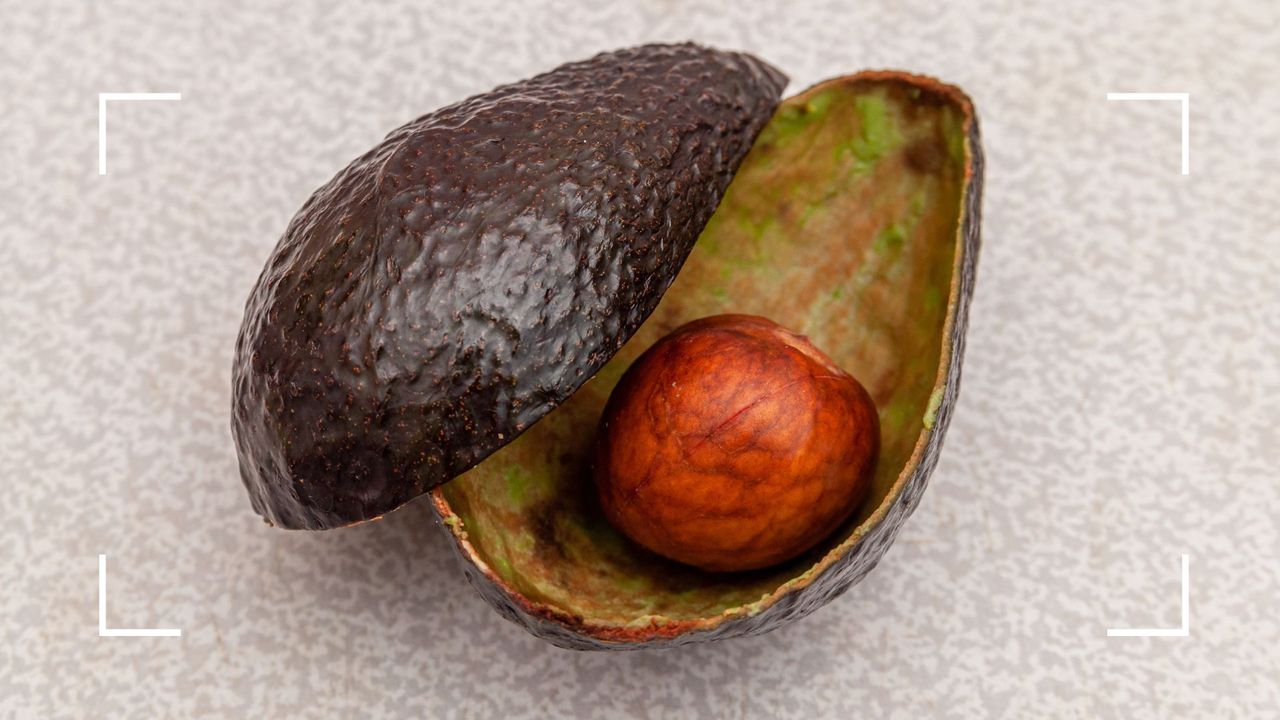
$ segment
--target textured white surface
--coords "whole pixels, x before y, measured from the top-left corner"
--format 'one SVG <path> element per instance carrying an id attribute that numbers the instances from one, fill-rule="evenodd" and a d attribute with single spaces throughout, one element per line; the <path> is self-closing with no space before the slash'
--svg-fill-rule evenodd
<path id="1" fill-rule="evenodd" d="M 0 95 L 0 717 L 934 717 L 1177 718 L 1276 717 L 1280 703 L 1280 368 L 1280 90 L 1280 9 L 1272 2 L 1072 2 L 926 3 L 491 3 L 89 2 L 3 3 Z M 805 621 L 769 636 L 664 652 L 577 655 L 543 644 L 498 617 L 471 592 L 422 504 L 348 531 L 308 534 L 270 530 L 253 515 L 237 476 L 228 428 L 230 355 L 245 298 L 279 232 L 312 189 L 402 121 L 472 93 L 614 46 L 681 38 L 754 51 L 790 72 L 793 91 L 825 77 L 870 66 L 930 72 L 963 86 L 977 101 L 988 153 L 984 238 L 961 400 L 930 493 L 871 578 Z M 109 176 L 96 175 L 96 97 L 99 92 L 182 92 L 182 101 L 111 106 Z M 1176 105 L 1106 102 L 1107 91 L 1191 92 L 1191 176 L 1180 176 Z M 1191 637 L 1154 639 L 1106 638 L 1107 626 L 1177 626 L 1180 553 L 1191 553 Z M 97 553 L 109 554 L 111 626 L 183 628 L 182 638 L 98 638 Z"/>

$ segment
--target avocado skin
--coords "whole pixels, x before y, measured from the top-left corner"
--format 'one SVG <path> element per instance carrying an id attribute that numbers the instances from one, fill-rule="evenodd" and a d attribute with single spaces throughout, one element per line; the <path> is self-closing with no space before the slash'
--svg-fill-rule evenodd
<path id="1" fill-rule="evenodd" d="M 314 193 L 286 228 L 247 302 L 234 358 L 232 425 L 242 478 L 256 512 L 282 528 L 326 529 L 380 516 L 478 463 L 553 409 L 600 369 L 651 313 L 682 265 L 755 137 L 772 115 L 787 78 L 752 56 L 683 45 L 650 45 L 598 55 L 432 112 L 394 131 Z"/>

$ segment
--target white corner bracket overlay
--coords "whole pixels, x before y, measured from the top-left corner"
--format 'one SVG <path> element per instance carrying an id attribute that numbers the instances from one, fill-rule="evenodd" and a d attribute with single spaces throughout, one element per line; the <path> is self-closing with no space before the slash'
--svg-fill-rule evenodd
<path id="1" fill-rule="evenodd" d="M 103 637 L 180 637 L 182 633 L 181 629 L 171 628 L 143 629 L 124 629 L 108 628 L 106 622 L 106 554 L 98 554 L 99 577 L 98 598 L 98 636 Z"/>
<path id="2" fill-rule="evenodd" d="M 104 92 L 98 94 L 98 175 L 107 175 L 106 162 L 107 134 L 107 103 L 113 101 L 181 100 L 181 94 L 176 92 L 162 93 L 118 93 Z"/>
<path id="3" fill-rule="evenodd" d="M 1181 625 L 1177 628 L 1108 628 L 1107 637 L 1189 637 L 1190 632 L 1190 605 L 1189 554 L 1181 554 Z"/>
<path id="4" fill-rule="evenodd" d="M 1179 101 L 1181 105 L 1181 175 L 1190 175 L 1189 144 L 1189 133 L 1190 115 L 1189 111 L 1190 93 L 1154 92 L 1109 92 L 1106 96 L 1108 100 L 1133 101 Z"/>

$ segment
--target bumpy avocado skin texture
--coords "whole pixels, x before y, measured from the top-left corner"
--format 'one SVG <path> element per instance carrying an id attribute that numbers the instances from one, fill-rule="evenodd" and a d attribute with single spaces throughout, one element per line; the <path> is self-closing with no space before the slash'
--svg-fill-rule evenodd
<path id="1" fill-rule="evenodd" d="M 648 317 L 674 278 L 749 148 L 778 102 L 786 77 L 755 57 L 684 44 L 646 46 L 598 55 L 433 112 L 398 129 L 315 192 L 290 223 L 249 297 L 233 364 L 233 429 L 243 479 L 255 510 L 274 525 L 321 530 L 379 516 L 474 465 L 524 431 L 588 380 Z"/>

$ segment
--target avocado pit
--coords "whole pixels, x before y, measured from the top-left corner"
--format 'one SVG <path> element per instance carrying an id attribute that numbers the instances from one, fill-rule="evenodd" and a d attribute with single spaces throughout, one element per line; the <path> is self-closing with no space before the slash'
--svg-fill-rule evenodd
<path id="1" fill-rule="evenodd" d="M 867 390 L 806 339 L 760 316 L 721 315 L 689 322 L 657 342 L 630 367 L 612 394 L 604 412 L 595 451 L 594 476 L 601 505 L 609 520 L 631 539 L 659 555 L 709 571 L 738 571 L 767 567 L 799 555 L 836 529 L 866 496 L 879 446 L 878 418 Z"/>

